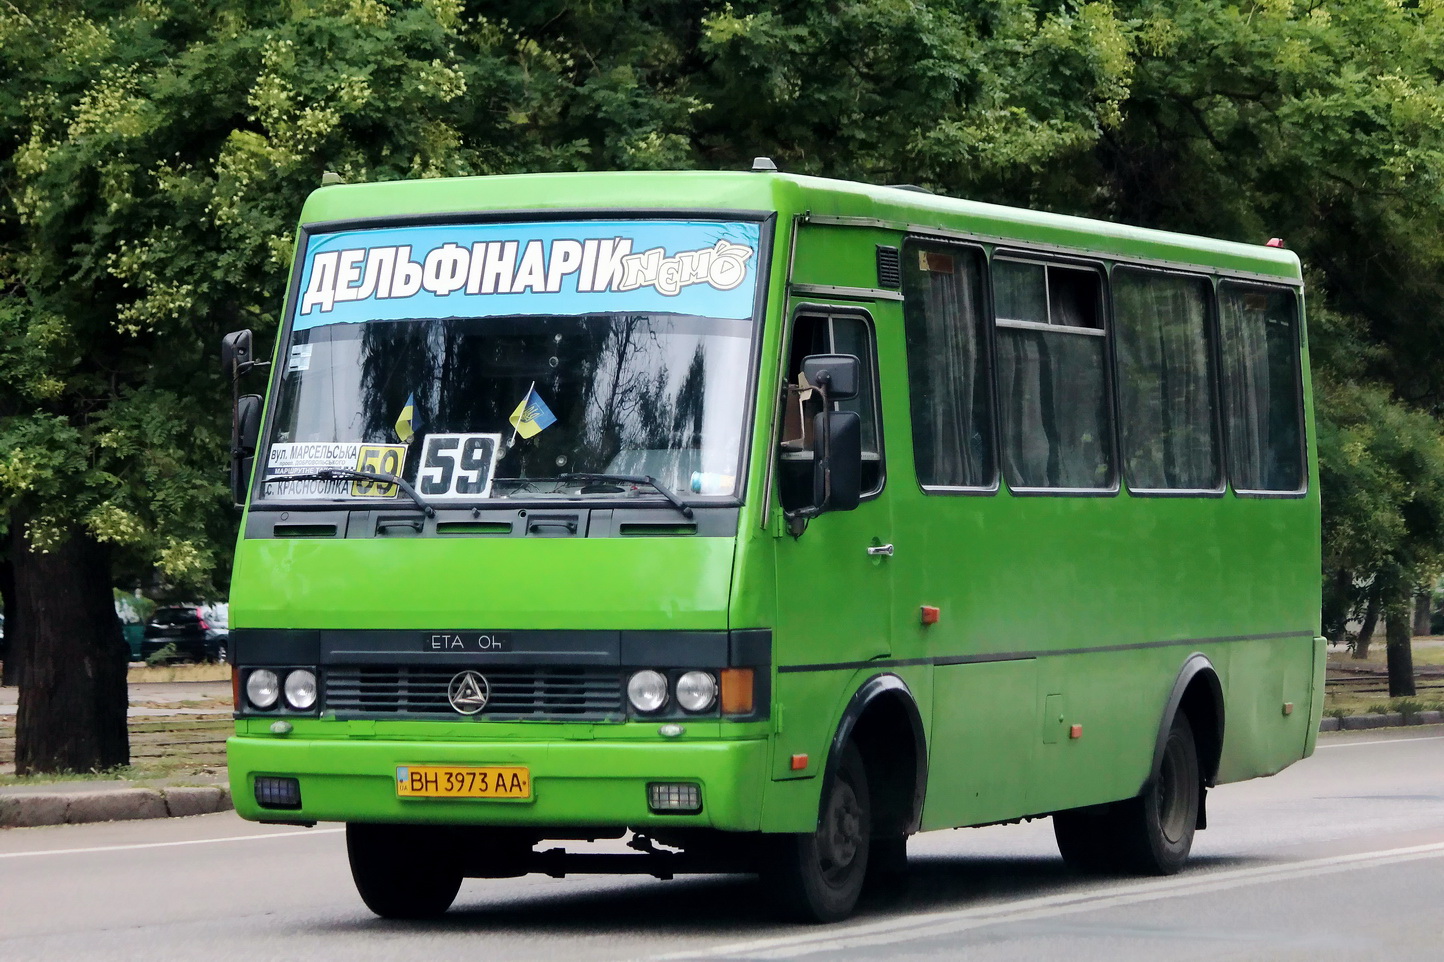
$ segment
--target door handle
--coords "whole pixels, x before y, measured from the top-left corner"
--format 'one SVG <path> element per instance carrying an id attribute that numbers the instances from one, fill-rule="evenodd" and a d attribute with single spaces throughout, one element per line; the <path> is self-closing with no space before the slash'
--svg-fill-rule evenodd
<path id="1" fill-rule="evenodd" d="M 891 543 L 887 544 L 869 546 L 867 549 L 867 555 L 876 557 L 885 556 L 890 557 L 894 555 L 894 547 Z"/>

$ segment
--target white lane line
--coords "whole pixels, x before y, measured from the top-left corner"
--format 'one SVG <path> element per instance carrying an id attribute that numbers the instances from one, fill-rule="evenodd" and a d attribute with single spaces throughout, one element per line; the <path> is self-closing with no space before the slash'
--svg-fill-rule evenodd
<path id="1" fill-rule="evenodd" d="M 24 852 L 0 853 L 0 859 L 57 855 L 87 854 L 104 852 L 121 851 L 259 840 L 287 837 L 295 838 L 343 832 L 345 828 L 330 828 L 326 829 L 313 829 L 302 832 L 278 832 L 252 835 L 149 843 L 141 843 L 81 848 Z"/>
<path id="2" fill-rule="evenodd" d="M 1406 736 L 1388 739 L 1377 739 L 1362 741 L 1331 741 L 1327 743 L 1320 743 L 1315 746 L 1322 749 L 1390 744 L 1408 744 L 1419 741 L 1444 739 L 1444 735 L 1439 736 L 1426 736 L 1410 737 Z"/>
<path id="3" fill-rule="evenodd" d="M 658 960 L 706 959 L 737 956 L 752 959 L 787 959 L 824 952 L 832 952 L 954 935 L 971 929 L 1093 911 L 1182 896 L 1214 892 L 1242 885 L 1260 884 L 1444 856 L 1444 842 L 1404 848 L 1223 871 L 1116 886 L 1100 892 L 1068 893 L 967 909 L 921 914 L 828 929 L 823 933 L 781 937 L 728 944 L 708 949 L 657 956 Z"/>

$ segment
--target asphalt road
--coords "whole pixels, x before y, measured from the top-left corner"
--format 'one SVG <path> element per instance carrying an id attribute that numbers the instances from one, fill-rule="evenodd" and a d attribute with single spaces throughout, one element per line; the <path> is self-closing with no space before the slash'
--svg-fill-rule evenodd
<path id="1" fill-rule="evenodd" d="M 830 927 L 779 926 L 771 921 L 755 887 L 743 877 L 691 878 L 667 882 L 602 877 L 468 881 L 447 918 L 427 925 L 382 922 L 369 914 L 353 892 L 338 828 L 284 829 L 244 823 L 231 813 L 180 819 L 12 830 L 0 833 L 0 960 L 210 960 L 533 959 L 948 959 L 989 960 L 1439 959 L 1444 939 L 1444 727 L 1325 736 L 1315 757 L 1275 777 L 1221 788 L 1209 797 L 1210 829 L 1199 836 L 1191 866 L 1173 879 L 1086 879 L 1068 874 L 1055 854 L 1049 823 L 933 833 L 912 840 L 910 882 L 905 890 L 871 894 L 853 921 Z"/>

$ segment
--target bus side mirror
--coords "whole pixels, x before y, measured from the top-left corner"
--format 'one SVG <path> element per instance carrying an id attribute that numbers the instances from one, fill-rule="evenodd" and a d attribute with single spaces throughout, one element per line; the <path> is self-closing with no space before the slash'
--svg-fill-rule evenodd
<path id="1" fill-rule="evenodd" d="M 235 412 L 234 445 L 232 452 L 231 475 L 231 487 L 234 504 L 243 507 L 253 468 L 254 456 L 258 445 L 262 407 L 262 399 L 260 395 L 249 394 L 237 397 Z"/>
<path id="2" fill-rule="evenodd" d="M 228 379 L 233 381 L 248 372 L 253 365 L 252 344 L 252 331 L 247 329 L 230 333 L 223 338 L 221 346 L 221 360 L 223 373 Z"/>
<path id="3" fill-rule="evenodd" d="M 820 388 L 828 401 L 842 401 L 856 398 L 859 392 L 861 361 L 855 355 L 832 354 L 828 355 L 808 355 L 802 362 L 802 373 L 808 383 Z"/>
<path id="4" fill-rule="evenodd" d="M 814 436 L 824 441 L 818 448 L 818 456 L 814 462 L 813 501 L 816 512 L 854 510 L 860 503 L 862 458 L 861 449 L 861 418 L 855 411 L 824 411 L 814 417 Z"/>

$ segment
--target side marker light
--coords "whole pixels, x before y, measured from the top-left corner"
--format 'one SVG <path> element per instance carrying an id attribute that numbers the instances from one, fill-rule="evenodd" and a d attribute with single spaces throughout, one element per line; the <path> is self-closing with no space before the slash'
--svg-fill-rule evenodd
<path id="1" fill-rule="evenodd" d="M 940 619 L 940 608 L 928 605 L 922 605 L 920 608 L 920 623 L 925 626 L 937 624 Z"/>
<path id="2" fill-rule="evenodd" d="M 809 761 L 809 756 L 805 753 L 791 755 L 790 764 L 791 770 L 796 771 L 803 771 L 808 767 Z"/>
<path id="3" fill-rule="evenodd" d="M 1290 702 L 1285 702 L 1282 707 L 1282 713 L 1286 716 L 1292 715 L 1294 708 L 1294 703 Z"/>
<path id="4" fill-rule="evenodd" d="M 1080 723 L 1071 725 L 1069 735 L 1070 739 L 1081 739 L 1083 732 L 1083 727 Z"/>

